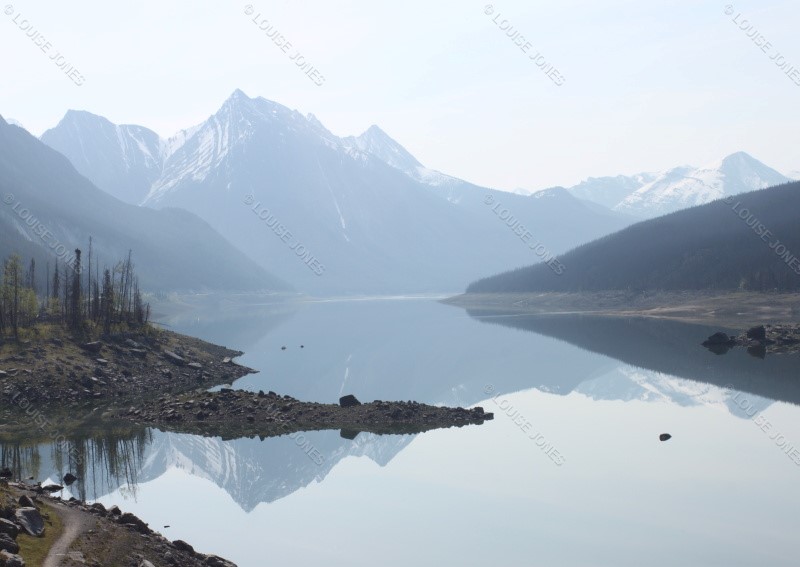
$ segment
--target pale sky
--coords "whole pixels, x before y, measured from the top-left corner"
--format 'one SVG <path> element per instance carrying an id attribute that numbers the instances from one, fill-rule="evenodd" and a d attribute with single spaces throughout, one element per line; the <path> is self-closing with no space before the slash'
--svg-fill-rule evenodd
<path id="1" fill-rule="evenodd" d="M 497 0 L 492 15 L 486 15 L 488 1 L 454 0 L 387 2 L 372 0 L 226 0 L 4 1 L 0 24 L 1 115 L 18 120 L 36 135 L 57 124 L 67 109 L 85 109 L 115 122 L 146 125 L 165 137 L 208 118 L 236 88 L 318 117 L 336 135 L 358 134 L 376 123 L 427 166 L 484 186 L 510 190 L 574 184 L 587 177 L 661 170 L 681 164 L 704 165 L 741 149 L 784 173 L 799 169 L 800 87 L 769 58 L 780 54 L 800 69 L 800 42 L 796 41 L 800 2 L 769 0 L 723 1 L 673 0 L 543 1 Z M 261 13 L 293 44 L 286 54 L 252 20 Z M 558 86 L 528 57 L 538 51 L 563 75 L 563 84 Z M 325 79 L 319 87 L 288 58 L 299 52 Z M 524 53 L 499 27 L 505 19 L 533 45 Z M 59 52 L 86 79 L 79 87 L 55 64 Z M 25 20 L 50 43 L 45 54 L 20 27 Z M 732 20 L 752 22 L 766 53 Z M 255 13 L 244 14 L 249 3 Z"/>

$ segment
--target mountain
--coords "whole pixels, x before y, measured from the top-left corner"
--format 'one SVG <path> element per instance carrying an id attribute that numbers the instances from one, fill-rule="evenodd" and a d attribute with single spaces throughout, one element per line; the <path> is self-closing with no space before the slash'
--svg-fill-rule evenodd
<path id="1" fill-rule="evenodd" d="M 306 292 L 321 294 L 376 294 L 450 292 L 486 272 L 529 264 L 544 255 L 558 254 L 582 242 L 627 226 L 633 219 L 565 194 L 553 199 L 525 197 L 479 187 L 424 167 L 397 142 L 375 125 L 358 137 L 337 138 L 315 118 L 262 98 L 251 99 L 238 89 L 207 121 L 162 144 L 160 176 L 148 186 L 152 169 L 125 169 L 119 148 L 134 145 L 117 143 L 97 127 L 74 130 L 90 138 L 83 147 L 113 146 L 108 152 L 87 152 L 87 165 L 81 165 L 89 178 L 98 179 L 107 166 L 106 153 L 115 156 L 115 170 L 134 186 L 133 194 L 148 193 L 142 203 L 150 208 L 178 207 L 197 214 L 258 263 Z M 47 140 L 70 139 L 66 133 L 50 132 Z M 54 131 L 69 130 L 67 117 Z M 523 242 L 519 235 L 527 229 L 530 233 Z M 71 157 L 81 164 L 83 156 Z"/>
<path id="2" fill-rule="evenodd" d="M 86 251 L 89 237 L 93 237 L 95 259 L 99 258 L 101 263 L 111 264 L 125 257 L 129 249 L 133 250 L 135 264 L 143 288 L 150 290 L 265 290 L 286 289 L 285 285 L 236 250 L 206 223 L 187 211 L 172 209 L 157 211 L 126 204 L 99 189 L 78 173 L 66 158 L 23 130 L 8 124 L 0 116 L 0 194 L 4 195 L 0 212 L 0 258 L 17 252 L 26 260 L 32 256 L 40 267 L 38 272 L 43 279 L 45 263 L 71 257 L 71 251 L 79 247 Z"/>
<path id="3" fill-rule="evenodd" d="M 663 174 L 656 179 L 638 189 L 613 208 L 617 210 L 647 217 L 651 217 L 702 204 L 727 197 L 788 182 L 791 180 L 743 152 L 738 152 L 705 167 L 693 169 L 685 168 L 675 168 Z"/>
<path id="4" fill-rule="evenodd" d="M 16 126 L 23 129 L 27 130 L 20 122 L 12 118 L 7 118 L 6 121 L 9 125 Z"/>
<path id="5" fill-rule="evenodd" d="M 160 175 L 165 146 L 156 133 L 144 127 L 129 125 L 116 125 L 104 118 L 87 112 L 70 110 L 56 127 L 46 131 L 40 138 L 44 143 L 66 156 L 77 170 L 101 189 L 127 203 L 138 204 L 145 198 L 150 186 Z"/>
<path id="6" fill-rule="evenodd" d="M 568 190 L 577 197 L 598 203 L 612 209 L 642 218 L 651 218 L 686 208 L 707 203 L 719 199 L 788 182 L 790 179 L 744 152 L 738 152 L 703 167 L 680 166 L 661 173 L 642 173 L 630 176 L 590 178 Z"/>
<path id="7" fill-rule="evenodd" d="M 797 229 L 800 206 L 800 181 L 732 197 L 639 223 L 614 234 L 581 246 L 559 258 L 565 269 L 560 276 L 546 266 L 536 265 L 484 279 L 471 284 L 467 291 L 477 293 L 506 292 L 633 290 L 696 290 L 700 289 L 778 291 L 800 291 L 800 260 L 794 254 L 800 254 L 800 233 Z"/>
<path id="8" fill-rule="evenodd" d="M 599 177 L 599 178 L 592 177 L 568 189 L 571 193 L 579 198 L 595 202 L 612 209 L 637 190 L 656 179 L 658 175 L 650 173 L 642 173 L 632 176 Z"/>

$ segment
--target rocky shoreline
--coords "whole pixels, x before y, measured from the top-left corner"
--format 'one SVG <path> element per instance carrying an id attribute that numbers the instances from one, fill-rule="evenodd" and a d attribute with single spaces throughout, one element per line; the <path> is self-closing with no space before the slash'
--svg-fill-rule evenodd
<path id="1" fill-rule="evenodd" d="M 23 413 L 49 421 L 68 412 L 70 418 L 120 420 L 171 431 L 225 437 L 275 436 L 303 430 L 342 429 L 349 435 L 362 431 L 378 433 L 409 433 L 444 427 L 480 424 L 494 416 L 481 409 L 446 408 L 411 402 L 388 402 L 377 400 L 363 405 L 352 396 L 344 396 L 338 405 L 302 401 L 275 393 L 241 391 L 223 387 L 219 391 L 209 392 L 210 388 L 233 383 L 236 379 L 256 371 L 238 364 L 233 359 L 243 353 L 170 332 L 159 331 L 147 334 L 123 334 L 100 341 L 80 342 L 67 337 L 46 339 L 16 346 L 15 352 L 0 357 L 0 398 L 3 402 L 0 412 L 0 435 Z"/>
<path id="2" fill-rule="evenodd" d="M 180 540 L 171 541 L 153 530 L 143 521 L 131 513 L 124 513 L 116 506 L 106 509 L 100 502 L 88 505 L 73 499 L 65 501 L 50 495 L 46 487 L 18 482 L 1 481 L 0 490 L 0 567 L 24 567 L 26 563 L 26 548 L 34 547 L 20 540 L 27 536 L 29 542 L 45 536 L 53 524 L 51 516 L 58 515 L 61 532 L 44 559 L 64 567 L 84 565 L 98 566 L 119 565 L 134 567 L 237 567 L 233 563 L 217 556 L 199 553 L 189 544 Z"/>
<path id="3" fill-rule="evenodd" d="M 176 396 L 166 395 L 159 397 L 154 403 L 120 412 L 117 417 L 175 432 L 220 436 L 224 439 L 259 436 L 265 437 L 288 434 L 293 432 L 326 429 L 340 429 L 344 437 L 353 438 L 361 431 L 383 434 L 396 433 L 415 433 L 432 429 L 482 423 L 493 418 L 493 414 L 487 413 L 480 407 L 470 409 L 433 406 L 416 402 L 387 402 L 379 400 L 363 404 L 351 395 L 341 398 L 338 405 L 302 401 L 272 392 L 251 392 L 224 388 L 217 392 L 198 392 Z"/>
<path id="4" fill-rule="evenodd" d="M 343 396 L 337 404 L 306 402 L 271 392 L 252 392 L 222 387 L 215 392 L 208 389 L 232 384 L 236 379 L 256 371 L 234 362 L 239 352 L 167 331 L 151 330 L 145 333 L 127 333 L 92 341 L 81 341 L 48 328 L 48 336 L 26 342 L 0 344 L 0 438 L 24 438 L 36 442 L 37 437 L 58 440 L 79 429 L 111 427 L 118 423 L 227 439 L 278 436 L 309 430 L 340 429 L 341 436 L 353 440 L 361 430 L 380 434 L 420 432 L 438 428 L 480 424 L 494 417 L 479 407 L 471 409 L 432 406 L 411 401 L 362 403 L 352 395 Z M 228 567 L 233 564 L 219 557 L 196 553 L 189 544 L 179 541 L 171 542 L 153 531 L 137 517 L 97 504 L 89 505 L 76 501 L 62 502 L 48 494 L 61 489 L 29 485 L 22 482 L 8 483 L 10 471 L 0 471 L 0 534 L 16 538 L 19 509 L 27 508 L 30 515 L 38 518 L 38 510 L 43 507 L 70 522 L 85 523 L 89 517 L 94 527 L 64 547 L 59 565 L 189 566 Z M 22 565 L 13 553 L 16 543 L 0 536 L 0 563 L 0 567 Z"/>
<path id="5" fill-rule="evenodd" d="M 753 327 L 738 335 L 734 336 L 718 331 L 701 344 L 716 354 L 724 354 L 736 347 L 743 347 L 747 349 L 748 354 L 758 358 L 765 358 L 767 354 L 789 354 L 800 353 L 800 325 L 794 324 L 782 324 L 778 325 L 761 325 Z"/>

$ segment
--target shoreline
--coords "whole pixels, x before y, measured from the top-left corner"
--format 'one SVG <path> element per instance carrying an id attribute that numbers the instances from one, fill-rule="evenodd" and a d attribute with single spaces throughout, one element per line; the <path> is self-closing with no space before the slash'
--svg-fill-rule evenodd
<path id="1" fill-rule="evenodd" d="M 326 404 L 299 400 L 272 392 L 252 392 L 225 387 L 210 393 L 211 388 L 230 385 L 240 378 L 258 371 L 234 362 L 234 358 L 244 353 L 169 331 L 159 330 L 144 334 L 126 333 L 104 340 L 85 343 L 72 340 L 67 334 L 2 346 L 0 352 L 0 439 L 19 431 L 30 433 L 30 421 L 39 426 L 39 436 L 46 437 L 48 432 L 71 430 L 95 423 L 125 423 L 178 432 L 227 437 L 277 436 L 303 430 L 336 429 L 382 433 L 410 433 L 445 427 L 479 424 L 493 417 L 481 409 L 446 408 L 411 402 L 386 402 L 378 400 L 363 404 L 354 398 L 352 403 Z"/>
<path id="2" fill-rule="evenodd" d="M 2 480 L 0 484 L 0 507 L 14 519 L 0 520 L 0 535 L 0 548 L 0 561 L 4 564 L 39 564 L 47 567 L 61 565 L 115 565 L 130 564 L 142 567 L 160 567 L 168 564 L 190 567 L 236 567 L 234 563 L 215 555 L 197 552 L 191 545 L 181 540 L 171 541 L 133 514 L 123 512 L 116 506 L 107 509 L 100 503 L 86 504 L 74 499 L 67 501 L 52 495 L 40 486 Z"/>
<path id="3" fill-rule="evenodd" d="M 52 443 L 68 449 L 68 437 L 90 430 L 152 427 L 167 431 L 226 438 L 288 436 L 296 432 L 339 428 L 341 437 L 352 440 L 362 431 L 380 434 L 418 433 L 434 429 L 479 424 L 494 417 L 479 407 L 470 409 L 433 406 L 410 401 L 361 403 L 353 395 L 342 396 L 338 405 L 301 401 L 272 392 L 254 392 L 223 387 L 213 392 L 208 389 L 231 384 L 239 378 L 258 371 L 236 363 L 234 358 L 244 353 L 173 332 L 152 329 L 139 333 L 128 332 L 90 342 L 77 341 L 61 328 L 39 328 L 40 337 L 0 345 L 0 442 Z M 160 565 L 165 554 L 178 560 L 169 564 L 228 567 L 234 564 L 220 558 L 196 553 L 187 542 L 170 542 L 134 516 L 73 500 L 66 502 L 45 494 L 41 487 L 18 482 L 9 485 L 11 470 L 0 478 L 0 490 L 15 490 L 18 497 L 34 495 L 53 512 L 59 507 L 72 512 L 62 514 L 64 524 L 78 512 L 97 524 L 95 531 L 107 533 L 111 541 L 126 541 L 132 533 L 136 545 L 105 544 L 86 534 L 69 542 L 46 543 L 66 555 L 73 553 L 88 560 L 135 562 L 139 565 Z M 75 453 L 76 465 L 82 464 L 82 457 Z"/>
<path id="4" fill-rule="evenodd" d="M 481 311 L 533 315 L 582 315 L 612 317 L 646 317 L 668 319 L 694 323 L 720 324 L 734 327 L 749 326 L 766 323 L 800 323 L 800 294 L 715 291 L 678 291 L 674 292 L 654 291 L 642 292 L 608 291 L 603 292 L 568 293 L 556 292 L 473 294 L 466 293 L 445 299 L 442 303 L 477 312 Z"/>

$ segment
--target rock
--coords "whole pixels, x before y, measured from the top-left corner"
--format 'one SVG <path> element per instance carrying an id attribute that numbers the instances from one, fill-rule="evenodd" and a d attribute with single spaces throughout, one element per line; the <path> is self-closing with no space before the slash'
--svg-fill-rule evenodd
<path id="1" fill-rule="evenodd" d="M 747 353 L 751 356 L 761 359 L 765 359 L 767 354 L 766 345 L 762 344 L 755 344 L 757 345 L 752 345 L 747 348 Z"/>
<path id="2" fill-rule="evenodd" d="M 97 358 L 96 361 L 99 365 L 103 366 L 107 366 L 109 363 L 110 362 L 106 359 L 101 358 Z"/>
<path id="3" fill-rule="evenodd" d="M 153 563 L 145 559 L 143 559 L 138 565 L 138 567 L 155 567 Z"/>
<path id="4" fill-rule="evenodd" d="M 89 352 L 97 354 L 102 350 L 103 343 L 99 341 L 92 342 L 86 343 L 80 347 Z"/>
<path id="5" fill-rule="evenodd" d="M 105 515 L 107 511 L 105 507 L 102 503 L 98 502 L 96 502 L 90 506 L 90 509 L 99 513 L 103 515 Z"/>
<path id="6" fill-rule="evenodd" d="M 5 534 L 9 536 L 13 539 L 17 538 L 19 531 L 19 527 L 13 522 L 4 518 L 0 518 L 0 534 Z"/>
<path id="7" fill-rule="evenodd" d="M 64 483 L 68 486 L 69 486 L 74 483 L 77 479 L 77 477 L 73 475 L 74 474 L 68 472 L 62 479 Z"/>
<path id="8" fill-rule="evenodd" d="M 108 509 L 108 513 L 113 516 L 117 516 L 121 515 L 121 511 L 118 506 L 114 505 L 109 508 Z"/>
<path id="9" fill-rule="evenodd" d="M 349 440 L 353 440 L 359 435 L 360 431 L 356 430 L 348 429 L 340 429 L 340 437 Z"/>
<path id="10" fill-rule="evenodd" d="M 281 349 L 281 350 L 285 350 L 283 351 L 287 350 L 287 347 L 286 346 L 282 346 Z"/>
<path id="11" fill-rule="evenodd" d="M 4 378 L 8 376 L 7 372 L 3 371 L 0 371 L 0 378 Z"/>
<path id="12" fill-rule="evenodd" d="M 663 433 L 659 435 L 659 440 L 663 442 L 668 440 L 671 439 L 672 436 L 670 434 L 666 433 Z"/>
<path id="13" fill-rule="evenodd" d="M 172 544 L 176 549 L 193 554 L 195 553 L 194 548 L 189 544 L 182 540 L 175 540 Z"/>
<path id="14" fill-rule="evenodd" d="M 10 553 L 6 551 L 0 551 L 0 565 L 7 567 L 25 567 L 25 563 L 23 559 L 19 556 L 15 554 Z"/>
<path id="15" fill-rule="evenodd" d="M 18 502 L 19 506 L 23 508 L 35 508 L 37 507 L 34 503 L 31 498 L 26 495 L 22 495 L 19 499 Z"/>
<path id="16" fill-rule="evenodd" d="M 7 479 L 12 477 L 13 475 L 12 471 L 8 468 L 2 468 L 4 469 L 0 469 L 0 478 Z"/>
<path id="17" fill-rule="evenodd" d="M 764 341 L 766 338 L 766 330 L 763 324 L 759 326 L 756 326 L 749 329 L 746 333 L 747 338 L 760 341 Z"/>
<path id="18" fill-rule="evenodd" d="M 137 342 L 132 339 L 129 338 L 124 341 L 125 345 L 131 348 L 136 349 L 142 349 L 141 344 Z"/>
<path id="19" fill-rule="evenodd" d="M 345 408 L 349 407 L 360 406 L 361 402 L 353 395 L 347 395 L 339 398 L 339 403 L 340 407 Z"/>
<path id="20" fill-rule="evenodd" d="M 42 491 L 46 492 L 51 493 L 62 491 L 64 487 L 60 485 L 52 484 L 53 485 L 48 485 L 40 487 Z"/>
<path id="21" fill-rule="evenodd" d="M 182 357 L 175 353 L 170 351 L 164 351 L 164 358 L 169 361 L 179 366 L 183 366 L 186 364 L 186 360 Z"/>
<path id="22" fill-rule="evenodd" d="M 196 369 L 202 369 L 202 364 L 201 364 L 197 362 L 192 362 L 188 364 L 188 368 L 189 367 Z"/>
<path id="23" fill-rule="evenodd" d="M 12 554 L 16 554 L 19 550 L 19 546 L 9 535 L 5 534 L 0 534 L 0 550 L 7 551 Z"/>
<path id="24" fill-rule="evenodd" d="M 147 524 L 135 515 L 131 513 L 125 513 L 120 515 L 118 522 L 123 525 L 129 525 L 134 527 L 139 533 L 146 534 L 152 533 Z"/>
<path id="25" fill-rule="evenodd" d="M 205 563 L 210 567 L 236 567 L 234 564 L 226 560 L 215 555 L 207 555 L 205 558 Z"/>
<path id="26" fill-rule="evenodd" d="M 18 508 L 15 513 L 16 523 L 20 525 L 25 532 L 34 537 L 40 537 L 44 535 L 45 527 L 43 518 L 37 509 L 32 507 L 30 508 Z"/>
<path id="27" fill-rule="evenodd" d="M 724 345 L 732 345 L 736 341 L 723 332 L 717 332 L 710 336 L 707 340 L 703 342 L 703 346 Z"/>

